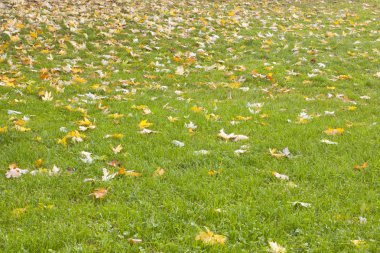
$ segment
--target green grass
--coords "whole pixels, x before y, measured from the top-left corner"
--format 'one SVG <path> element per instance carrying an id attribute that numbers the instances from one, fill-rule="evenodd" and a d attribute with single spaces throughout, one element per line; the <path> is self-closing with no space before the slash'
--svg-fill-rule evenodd
<path id="1" fill-rule="evenodd" d="M 121 0 L 113 7 L 110 2 L 94 0 L 87 4 L 71 1 L 51 3 L 51 9 L 41 4 L 18 5 L 0 10 L 0 115 L 0 221 L 0 252 L 271 252 L 269 242 L 277 242 L 289 252 L 378 252 L 380 247 L 379 158 L 379 91 L 380 55 L 379 26 L 380 6 L 377 1 L 313 1 L 191 1 L 141 1 L 137 4 Z M 67 141 L 67 146 L 58 143 L 67 133 L 60 131 L 63 126 L 68 132 L 78 130 L 78 122 L 86 117 L 97 127 L 83 132 L 86 136 L 80 144 Z M 208 230 L 226 237 L 225 245 L 208 245 L 196 239 L 199 232 Z M 116 174 L 120 167 L 142 173 L 138 178 L 119 175 L 108 181 L 102 181 L 102 167 Z M 217 136 L 222 128 L 225 132 L 246 135 L 250 139 L 237 142 L 223 140 Z M 5 178 L 9 165 L 14 163 L 30 172 L 17 178 Z M 272 157 L 268 149 L 283 150 L 286 146 L 292 154 L 292 159 Z M 149 129 L 159 132 L 146 135 L 138 133 L 141 120 L 153 123 Z M 105 199 L 96 199 L 90 195 L 97 188 L 108 189 Z M 91 152 L 95 160 L 90 164 L 81 161 L 81 151 Z M 323 132 L 329 128 L 344 128 L 343 135 L 330 136 Z M 263 103 L 261 110 L 256 114 L 250 113 L 247 103 Z M 133 107 L 145 104 L 152 111 L 149 115 Z M 53 99 L 45 102 L 40 97 L 41 92 L 51 92 Z M 299 114 L 304 111 L 313 118 L 299 123 Z M 198 127 L 191 134 L 184 125 L 193 121 Z M 291 204 L 297 201 L 311 203 L 310 207 L 296 207 Z M 55 165 L 61 169 L 58 175 L 50 176 L 48 172 Z M 15 127 L 17 120 L 31 131 L 18 131 Z M 237 156 L 234 151 L 247 144 L 247 152 Z M 290 180 L 279 180 L 272 172 L 288 175 Z M 158 166 L 166 171 L 162 176 L 153 176 Z M 120 144 L 124 148 L 116 155 L 111 148 Z M 103 138 L 113 134 L 124 134 L 122 139 Z M 184 142 L 182 149 L 172 144 L 173 139 Z M 117 168 L 107 165 L 112 159 L 121 163 Z M 76 49 L 73 42 L 86 44 L 86 49 Z M 195 155 L 198 150 L 209 150 L 209 155 Z M 334 141 L 337 145 L 321 143 L 322 138 Z M 116 120 L 109 116 L 115 113 L 122 114 L 122 118 Z M 185 70 L 184 76 L 175 72 L 181 65 Z M 360 170 L 353 168 L 366 162 L 369 166 Z M 141 243 L 131 244 L 130 238 L 142 239 Z M 9 115 L 8 110 L 20 111 L 21 115 Z M 84 95 L 90 93 L 100 97 L 94 100 Z M 326 116 L 324 111 L 334 111 L 336 116 Z M 31 118 L 23 124 L 19 121 L 25 116 Z M 13 38 L 6 34 L 17 28 Z M 179 118 L 174 122 L 168 121 L 169 116 Z M 63 71 L 69 63 L 73 71 Z M 239 120 L 239 116 L 250 117 L 247 121 Z M 360 245 L 354 245 L 353 240 L 362 240 Z M 199 112 L 194 112 L 194 106 L 202 107 Z M 28 56 L 33 59 L 31 66 L 27 61 Z M 239 86 L 250 88 L 244 92 Z M 71 20 L 77 24 L 68 27 Z M 92 177 L 92 183 L 83 181 Z M 106 77 L 99 76 L 99 69 Z M 44 68 L 47 76 L 41 76 Z"/>

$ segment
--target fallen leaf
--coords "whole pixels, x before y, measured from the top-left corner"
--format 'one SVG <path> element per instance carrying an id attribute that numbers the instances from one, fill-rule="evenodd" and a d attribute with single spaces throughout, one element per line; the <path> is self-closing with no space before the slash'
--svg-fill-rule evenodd
<path id="1" fill-rule="evenodd" d="M 286 251 L 286 249 L 282 246 L 280 245 L 276 242 L 269 242 L 270 250 L 273 253 L 285 253 Z"/>
<path id="2" fill-rule="evenodd" d="M 334 128 L 329 128 L 323 132 L 328 135 L 342 135 L 344 133 L 344 129 L 343 128 L 339 128 L 333 129 Z"/>
<path id="3" fill-rule="evenodd" d="M 119 146 L 113 147 L 112 148 L 113 153 L 114 151 L 114 154 L 116 154 L 120 153 L 123 148 L 121 144 L 117 145 Z"/>
<path id="4" fill-rule="evenodd" d="M 110 172 L 105 168 L 103 168 L 102 171 L 103 172 L 102 181 L 108 181 L 112 179 L 117 175 L 118 175 L 118 173 L 114 173 L 110 174 Z"/>
<path id="5" fill-rule="evenodd" d="M 302 202 L 296 201 L 295 202 L 291 202 L 291 204 L 295 207 L 303 207 L 307 208 L 311 207 L 311 204 L 309 203 Z"/>
<path id="6" fill-rule="evenodd" d="M 234 133 L 228 134 L 227 135 L 224 131 L 224 129 L 221 129 L 218 135 L 218 137 L 219 137 L 225 140 L 229 140 L 236 141 L 245 140 L 249 139 L 249 137 L 244 135 L 235 135 Z"/>
<path id="7" fill-rule="evenodd" d="M 137 244 L 142 243 L 143 240 L 141 239 L 133 238 L 129 238 L 128 241 L 130 244 Z"/>
<path id="8" fill-rule="evenodd" d="M 195 238 L 195 240 L 199 240 L 208 245 L 224 245 L 226 241 L 227 238 L 225 236 L 216 234 L 208 230 L 207 231 L 203 231 L 198 234 Z"/>
<path id="9" fill-rule="evenodd" d="M 12 215 L 17 218 L 21 217 L 22 215 L 26 213 L 27 209 L 27 207 L 23 207 L 25 208 L 16 208 L 12 210 Z"/>
<path id="10" fill-rule="evenodd" d="M 279 179 L 284 180 L 289 180 L 289 177 L 286 175 L 275 172 L 273 172 L 273 176 Z"/>
<path id="11" fill-rule="evenodd" d="M 22 170 L 24 169 L 17 168 L 19 167 L 15 164 L 10 164 L 9 166 L 9 170 L 7 171 L 5 175 L 6 175 L 6 178 L 16 178 L 20 177 L 24 174 L 28 173 L 28 170 L 26 169 Z"/>
<path id="12" fill-rule="evenodd" d="M 365 244 L 366 242 L 363 240 L 358 239 L 354 240 L 351 240 L 351 242 L 354 246 L 359 247 Z"/>
<path id="13" fill-rule="evenodd" d="M 336 142 L 331 141 L 326 139 L 322 139 L 321 142 L 329 145 L 338 145 L 338 143 Z"/>
<path id="14" fill-rule="evenodd" d="M 355 164 L 354 169 L 360 171 L 368 167 L 368 162 L 365 162 L 361 165 L 356 165 Z"/>
<path id="15" fill-rule="evenodd" d="M 160 168 L 158 168 L 154 171 L 153 176 L 156 177 L 163 176 L 165 172 L 165 170 L 164 169 L 159 167 Z"/>
<path id="16" fill-rule="evenodd" d="M 147 121 L 149 120 L 142 120 L 138 125 L 140 129 L 144 129 L 149 127 L 153 125 L 154 124 Z"/>
<path id="17" fill-rule="evenodd" d="M 185 145 L 185 143 L 183 142 L 181 142 L 177 140 L 173 140 L 172 142 L 175 146 L 180 147 L 184 147 Z"/>
<path id="18" fill-rule="evenodd" d="M 106 194 L 107 194 L 108 190 L 104 188 L 98 188 L 94 190 L 90 195 L 93 195 L 96 199 L 100 199 L 105 198 Z"/>

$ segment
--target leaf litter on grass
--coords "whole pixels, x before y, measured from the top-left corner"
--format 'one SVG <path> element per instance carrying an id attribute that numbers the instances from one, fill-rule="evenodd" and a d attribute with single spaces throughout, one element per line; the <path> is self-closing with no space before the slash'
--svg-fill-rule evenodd
<path id="1" fill-rule="evenodd" d="M 147 207 L 151 201 L 164 210 L 176 194 L 182 194 L 181 201 L 197 206 L 200 199 L 206 203 L 201 207 L 214 209 L 213 203 L 229 205 L 233 202 L 241 208 L 237 217 L 225 216 L 222 220 L 187 217 L 187 208 L 178 206 L 179 214 L 173 222 L 176 229 L 188 218 L 227 230 L 231 221 L 232 236 L 226 244 L 226 237 L 207 230 L 199 233 L 194 239 L 208 245 L 223 245 L 252 250 L 249 245 L 246 225 L 252 220 L 242 214 L 248 207 L 259 213 L 260 206 L 277 198 L 284 209 L 289 200 L 299 214 L 310 209 L 320 210 L 325 216 L 333 209 L 337 190 L 328 182 L 320 183 L 339 174 L 345 178 L 347 195 L 352 195 L 350 183 L 367 192 L 366 200 L 353 199 L 360 207 L 347 203 L 339 208 L 359 211 L 374 216 L 367 221 L 376 221 L 372 190 L 367 187 L 374 184 L 372 174 L 377 168 L 375 156 L 366 144 L 375 141 L 377 95 L 375 87 L 380 77 L 378 63 L 380 55 L 378 34 L 379 8 L 375 0 L 366 3 L 341 1 L 327 6 L 324 1 L 316 1 L 313 6 L 306 2 L 278 1 L 236 2 L 188 1 L 76 1 L 6 1 L 0 5 L 1 26 L 0 57 L 0 142 L 5 144 L 0 157 L 4 167 L 13 162 L 4 172 L 7 186 L 3 194 L 18 201 L 17 206 L 27 206 L 41 196 L 56 201 L 50 195 L 58 180 L 69 181 L 65 187 L 76 192 L 61 197 L 71 203 L 82 201 L 78 195 L 86 196 L 86 185 L 105 183 L 107 188 L 95 185 L 90 195 L 97 200 L 112 194 L 123 200 L 120 193 L 131 192 L 128 201 Z M 49 175 L 50 184 L 36 190 L 35 196 L 8 190 L 45 179 L 36 175 Z M 161 245 L 159 240 L 139 236 L 128 239 L 130 245 Z M 350 240 L 355 246 L 374 245 L 368 228 L 365 239 Z M 272 171 L 273 184 L 267 184 L 261 173 L 275 166 L 280 173 Z M 319 244 L 325 243 L 320 231 L 310 230 L 310 237 Z M 286 248 L 270 240 L 268 251 L 285 252 Z M 360 183 L 346 171 L 351 166 L 362 177 Z M 136 225 L 129 223 L 133 229 L 148 233 L 147 225 Z M 152 200 L 136 197 L 141 186 Z M 318 195 L 319 190 L 332 197 L 327 204 Z M 154 217 L 167 215 L 155 210 L 159 215 L 152 215 L 148 223 L 158 227 Z M 193 181 L 198 181 L 191 194 L 183 190 Z M 286 243 L 288 250 L 298 248 L 295 239 Z M 265 203 L 260 203 L 261 192 L 279 195 L 266 197 Z M 15 208 L 15 216 L 23 216 L 27 209 Z M 293 201 L 298 195 L 298 190 L 308 202 Z M 163 193 L 164 205 L 152 199 Z M 287 182 L 284 192 L 278 190 L 282 181 Z M 196 194 L 199 189 L 207 189 L 208 195 Z M 252 195 L 257 199 L 257 206 L 251 207 Z M 272 228 L 280 238 L 283 242 L 286 237 Z M 295 214 L 285 213 L 282 221 Z M 108 193 L 108 185 L 118 189 Z M 206 168 L 210 177 L 202 178 Z M 326 221 L 316 220 L 322 228 Z M 337 166 L 337 171 L 329 170 L 329 166 Z M 182 251 L 191 250 L 189 246 L 183 246 Z M 181 180 L 187 180 L 186 187 L 181 185 Z M 331 251 L 349 251 L 336 248 Z M 244 190 L 249 185 L 253 190 Z"/>

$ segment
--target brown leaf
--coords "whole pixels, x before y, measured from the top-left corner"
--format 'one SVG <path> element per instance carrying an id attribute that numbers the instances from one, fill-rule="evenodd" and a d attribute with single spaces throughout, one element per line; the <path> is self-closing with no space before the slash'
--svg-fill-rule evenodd
<path id="1" fill-rule="evenodd" d="M 100 199 L 105 198 L 106 194 L 107 194 L 108 190 L 104 188 L 98 188 L 94 190 L 90 195 L 93 195 L 96 199 Z"/>

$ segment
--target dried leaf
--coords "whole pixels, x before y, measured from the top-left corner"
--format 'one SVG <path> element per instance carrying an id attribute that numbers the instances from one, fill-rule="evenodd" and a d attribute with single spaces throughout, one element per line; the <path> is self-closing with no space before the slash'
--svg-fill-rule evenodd
<path id="1" fill-rule="evenodd" d="M 226 241 L 227 238 L 225 236 L 216 234 L 208 230 L 207 231 L 203 231 L 198 234 L 195 238 L 195 240 L 197 240 L 201 241 L 205 244 L 210 245 L 224 245 Z"/>
<path id="2" fill-rule="evenodd" d="M 355 164 L 354 169 L 360 171 L 368 167 L 368 162 L 365 162 L 361 165 L 356 165 Z"/>
<path id="3" fill-rule="evenodd" d="M 90 195 L 94 196 L 97 199 L 101 199 L 105 198 L 106 194 L 107 194 L 108 190 L 104 188 L 98 188 L 94 190 Z"/>

